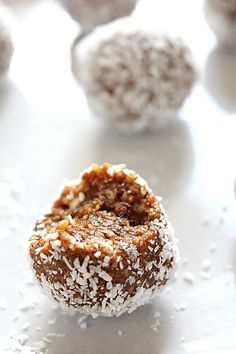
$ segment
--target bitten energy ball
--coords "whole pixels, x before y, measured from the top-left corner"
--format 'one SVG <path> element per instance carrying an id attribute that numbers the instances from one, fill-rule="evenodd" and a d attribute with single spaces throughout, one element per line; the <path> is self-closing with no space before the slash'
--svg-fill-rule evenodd
<path id="1" fill-rule="evenodd" d="M 216 34 L 220 43 L 224 44 L 231 47 L 236 47 L 236 0 L 205 0 L 205 10 L 206 18 L 209 24 L 209 25 Z"/>
<path id="2" fill-rule="evenodd" d="M 65 185 L 59 197 L 52 205 L 50 211 L 37 222 L 29 242 L 29 250 L 35 274 L 42 286 L 59 302 L 65 306 L 93 316 L 118 316 L 125 312 L 131 312 L 139 306 L 148 302 L 161 291 L 173 274 L 176 265 L 177 251 L 173 231 L 158 197 L 154 196 L 144 180 L 133 171 L 126 169 L 124 165 L 112 166 L 105 164 L 101 166 L 94 165 L 83 173 L 79 180 L 72 181 Z"/>
<path id="3" fill-rule="evenodd" d="M 165 34 L 142 29 L 135 29 L 126 25 L 126 21 L 122 20 L 96 30 L 78 43 L 73 52 L 73 70 L 76 77 L 84 89 L 88 100 L 89 105 L 96 116 L 127 131 L 141 130 L 147 127 L 152 128 L 162 126 L 178 111 L 191 89 L 195 79 L 195 72 L 190 51 L 181 39 L 172 37 Z"/>
<path id="4" fill-rule="evenodd" d="M 72 18 L 80 23 L 84 32 L 90 32 L 94 28 L 99 25 L 107 23 L 117 18 L 127 16 L 131 14 L 135 7 L 137 0 L 60 0 L 72 17 Z"/>
<path id="5" fill-rule="evenodd" d="M 11 60 L 13 53 L 13 45 L 10 31 L 9 26 L 9 15 L 4 5 L 0 2 L 0 79 L 7 70 L 8 70 Z"/>

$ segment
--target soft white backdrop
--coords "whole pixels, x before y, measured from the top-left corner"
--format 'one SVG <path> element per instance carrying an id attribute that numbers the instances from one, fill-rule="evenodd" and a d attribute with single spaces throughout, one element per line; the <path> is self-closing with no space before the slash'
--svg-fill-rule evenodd
<path id="1" fill-rule="evenodd" d="M 236 113 L 236 55 L 217 46 L 214 36 L 208 28 L 203 15 L 202 1 L 177 0 L 173 1 L 143 0 L 133 16 L 139 21 L 183 35 L 193 50 L 199 71 L 199 82 L 173 124 L 161 132 L 128 137 L 102 126 L 89 112 L 83 94 L 76 84 L 70 72 L 70 45 L 79 32 L 79 26 L 53 1 L 33 1 L 8 0 L 15 18 L 12 24 L 15 52 L 8 79 L 0 86 L 0 224 L 1 228 L 0 271 L 0 337 L 7 337 L 12 330 L 29 335 L 29 343 L 50 337 L 53 343 L 47 343 L 49 353 L 62 354 L 88 353 L 171 354 L 196 353 L 207 354 L 236 353 L 236 294 L 235 273 L 236 233 L 234 184 L 236 173 L 235 151 Z M 83 330 L 77 325 L 78 315 L 71 317 L 53 309 L 49 301 L 29 279 L 30 275 L 26 258 L 26 241 L 31 225 L 37 214 L 51 199 L 64 179 L 74 177 L 92 162 L 105 162 L 117 163 L 125 162 L 149 181 L 155 192 L 162 195 L 164 204 L 176 230 L 182 259 L 175 284 L 151 305 L 146 306 L 129 315 L 116 319 L 87 319 L 88 328 Z M 158 333 L 149 327 L 156 321 L 154 315 L 157 310 L 162 314 Z M 213 263 L 203 279 L 202 263 L 206 258 Z M 189 272 L 195 277 L 192 285 L 183 280 L 184 272 Z M 186 308 L 183 312 L 174 309 L 183 303 Z M 29 324 L 29 330 L 21 328 Z M 55 318 L 57 323 L 50 324 Z"/>

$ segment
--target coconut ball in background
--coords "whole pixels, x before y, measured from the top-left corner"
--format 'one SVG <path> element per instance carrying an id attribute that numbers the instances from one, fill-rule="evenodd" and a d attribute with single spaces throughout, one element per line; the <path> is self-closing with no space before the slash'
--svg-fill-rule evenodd
<path id="1" fill-rule="evenodd" d="M 127 16 L 131 14 L 135 7 L 137 0 L 59 0 L 75 21 L 78 21 L 82 27 L 82 31 L 86 33 L 90 32 L 94 28 L 99 25 L 107 23 L 117 18 Z"/>
<path id="2" fill-rule="evenodd" d="M 3 75 L 8 69 L 10 64 L 13 53 L 13 46 L 10 29 L 9 26 L 9 14 L 4 5 L 0 2 L 0 79 Z"/>
<path id="3" fill-rule="evenodd" d="M 220 43 L 232 47 L 236 47 L 236 0 L 205 0 L 205 12 L 206 18 L 211 28 L 215 33 Z"/>
<path id="4" fill-rule="evenodd" d="M 122 19 L 96 29 L 89 35 L 77 43 L 72 53 L 73 68 L 74 74 L 84 90 L 90 107 L 96 116 L 127 131 L 138 131 L 148 127 L 150 128 L 163 126 L 171 118 L 176 114 L 189 94 L 195 80 L 195 70 L 190 50 L 182 39 L 159 32 L 135 27 L 126 19 Z"/>

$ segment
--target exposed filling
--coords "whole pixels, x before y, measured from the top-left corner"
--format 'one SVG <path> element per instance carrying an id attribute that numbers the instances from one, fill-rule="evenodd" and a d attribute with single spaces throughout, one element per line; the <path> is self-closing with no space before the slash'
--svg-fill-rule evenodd
<path id="1" fill-rule="evenodd" d="M 127 236 L 139 236 L 148 231 L 148 224 L 154 219 L 159 218 L 160 214 L 158 203 L 156 199 L 151 192 L 147 191 L 146 187 L 137 183 L 137 175 L 127 174 L 122 170 L 114 173 L 110 173 L 109 164 L 101 166 L 94 165 L 91 171 L 84 174 L 80 184 L 72 186 L 67 186 L 64 190 L 61 197 L 55 202 L 50 215 L 47 215 L 43 222 L 48 228 L 50 232 L 57 231 L 58 229 L 63 230 L 72 235 L 77 237 L 77 239 L 82 241 L 90 237 L 117 238 Z"/>

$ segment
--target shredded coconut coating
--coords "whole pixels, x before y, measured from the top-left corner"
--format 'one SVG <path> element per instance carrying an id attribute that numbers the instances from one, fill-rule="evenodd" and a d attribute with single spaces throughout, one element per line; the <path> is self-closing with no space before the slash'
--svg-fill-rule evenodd
<path id="1" fill-rule="evenodd" d="M 206 18 L 210 27 L 215 33 L 220 43 L 230 47 L 236 47 L 236 0 L 205 0 L 205 12 Z"/>
<path id="2" fill-rule="evenodd" d="M 59 197 L 53 204 L 49 211 L 37 222 L 29 242 L 29 251 L 36 276 L 43 287 L 59 302 L 65 307 L 70 308 L 95 317 L 99 315 L 108 316 L 118 316 L 126 312 L 132 312 L 139 306 L 149 302 L 154 296 L 158 295 L 166 284 L 173 276 L 177 260 L 177 249 L 172 227 L 168 221 L 167 216 L 158 198 L 154 196 L 144 180 L 133 171 L 129 170 L 122 165 L 112 166 L 107 163 L 101 166 L 94 165 L 83 173 L 80 179 L 69 182 L 65 185 Z"/>
<path id="3" fill-rule="evenodd" d="M 79 22 L 82 26 L 83 32 L 88 33 L 97 26 L 107 23 L 121 17 L 127 16 L 131 14 L 135 7 L 137 0 L 60 0 L 74 20 Z"/>
<path id="4" fill-rule="evenodd" d="M 173 117 L 178 110 L 189 93 L 195 80 L 195 72 L 191 53 L 189 49 L 180 38 L 174 38 L 165 34 L 144 29 L 136 29 L 132 26 L 126 25 L 127 20 L 120 20 L 96 30 L 78 43 L 73 52 L 74 74 L 84 89 L 90 106 L 95 115 L 111 124 L 114 124 L 125 131 L 137 131 L 148 127 L 152 128 L 163 126 L 169 118 Z"/>
<path id="5" fill-rule="evenodd" d="M 0 2 L 0 79 L 2 75 L 3 76 L 8 69 L 10 64 L 13 53 L 13 45 L 10 31 L 7 20 L 9 15 L 4 5 Z"/>
<path id="6" fill-rule="evenodd" d="M 11 354 L 15 353 L 22 354 L 44 354 L 47 352 L 41 348 L 42 346 L 40 342 L 37 346 L 37 342 L 34 346 L 23 345 L 16 339 L 10 339 L 12 340 L 6 340 L 3 348 L 0 344 L 0 349 L 4 351 L 2 352 L 1 350 L 1 354 Z"/>

